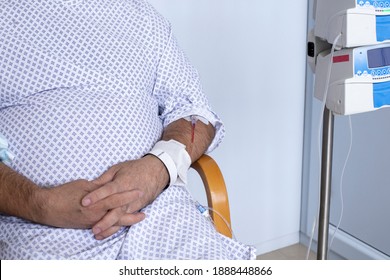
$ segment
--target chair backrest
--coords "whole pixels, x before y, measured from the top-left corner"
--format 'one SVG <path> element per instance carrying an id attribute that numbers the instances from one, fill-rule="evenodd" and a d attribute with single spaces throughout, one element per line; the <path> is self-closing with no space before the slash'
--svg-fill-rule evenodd
<path id="1" fill-rule="evenodd" d="M 232 234 L 229 203 L 227 191 L 224 179 L 221 171 L 218 165 L 214 159 L 207 155 L 202 155 L 197 161 L 193 163 L 191 167 L 197 171 L 201 178 L 203 182 L 206 192 L 207 196 L 208 206 L 211 209 L 210 214 L 214 222 L 217 231 L 226 236 L 232 239 Z"/>

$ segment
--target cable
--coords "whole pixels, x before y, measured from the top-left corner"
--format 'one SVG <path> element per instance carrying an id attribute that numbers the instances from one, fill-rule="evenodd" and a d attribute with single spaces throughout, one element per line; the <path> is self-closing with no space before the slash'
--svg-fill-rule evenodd
<path id="1" fill-rule="evenodd" d="M 318 146 L 319 170 L 321 170 L 321 145 L 322 147 L 321 138 L 321 131 L 323 119 L 323 116 L 326 104 L 331 75 L 332 66 L 333 62 L 333 58 L 337 43 L 343 34 L 341 32 L 335 39 L 332 45 L 327 75 L 325 84 L 324 97 L 321 104 L 320 116 L 318 128 Z M 317 214 L 314 220 L 312 230 L 311 236 L 306 256 L 306 259 L 310 258 L 309 257 L 310 252 L 315 230 L 318 224 L 319 209 L 320 209 L 319 205 L 320 197 L 320 193 L 319 191 L 318 201 L 318 205 Z M 321 183 L 321 176 L 319 176 L 318 184 L 320 187 Z"/>
<path id="2" fill-rule="evenodd" d="M 214 226 L 215 228 L 215 224 L 208 211 L 211 211 L 216 214 L 221 218 L 228 228 L 231 234 L 232 234 L 232 238 L 235 240 L 237 240 L 231 227 L 231 226 L 223 216 L 222 214 L 215 210 L 210 207 L 201 205 L 200 203 L 196 201 L 195 203 L 196 207 L 202 215 L 209 219 L 210 221 Z"/>
<path id="3" fill-rule="evenodd" d="M 350 140 L 348 152 L 346 157 L 342 171 L 340 178 L 340 192 L 341 206 L 340 217 L 334 233 L 329 244 L 328 249 L 328 253 L 333 243 L 333 241 L 337 232 L 338 231 L 341 224 L 342 219 L 344 210 L 344 206 L 343 189 L 343 180 L 347 164 L 349 160 L 350 154 L 352 149 L 353 139 L 353 133 L 351 116 L 350 115 L 348 116 L 349 124 Z"/>

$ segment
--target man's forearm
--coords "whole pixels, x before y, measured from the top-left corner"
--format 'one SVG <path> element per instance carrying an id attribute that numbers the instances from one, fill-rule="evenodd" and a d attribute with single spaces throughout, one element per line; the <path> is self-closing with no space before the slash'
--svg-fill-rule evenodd
<path id="1" fill-rule="evenodd" d="M 107 213 L 108 209 L 104 208 L 97 208 L 85 209 L 81 204 L 81 199 L 88 193 L 99 187 L 95 184 L 87 180 L 77 180 L 58 186 L 50 188 L 41 188 L 28 179 L 13 170 L 0 162 L 0 213 L 2 213 L 32 221 L 33 222 L 63 228 L 89 228 L 101 219 Z"/>
<path id="2" fill-rule="evenodd" d="M 38 210 L 40 206 L 35 199 L 40 188 L 31 181 L 16 172 L 4 164 L 0 162 L 0 213 L 4 213 L 10 215 L 19 217 L 34 221 L 39 220 L 39 212 Z"/>
<path id="3" fill-rule="evenodd" d="M 192 162 L 196 161 L 207 149 L 214 137 L 215 133 L 214 127 L 210 124 L 206 125 L 200 120 L 196 122 L 194 126 L 193 126 L 192 122 L 183 119 L 179 119 L 166 127 L 163 134 L 162 139 L 167 141 L 173 139 L 185 145 L 186 149 L 190 156 Z"/>

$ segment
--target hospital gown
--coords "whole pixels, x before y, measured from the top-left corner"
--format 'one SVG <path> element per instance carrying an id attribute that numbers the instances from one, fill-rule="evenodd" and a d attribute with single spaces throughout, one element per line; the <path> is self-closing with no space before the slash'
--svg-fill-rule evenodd
<path id="1" fill-rule="evenodd" d="M 54 1 L 9 0 L 0 2 L 0 134 L 5 136 L 15 157 L 10 167 L 42 187 L 52 187 L 77 179 L 94 179 L 115 163 L 139 158 L 146 154 L 160 138 L 164 127 L 177 119 L 191 115 L 199 115 L 211 122 L 216 128 L 216 135 L 208 150 L 212 151 L 220 142 L 224 133 L 223 125 L 211 109 L 200 87 L 198 74 L 178 47 L 168 22 L 157 13 L 147 2 L 140 0 L 58 0 Z M 142 210 L 147 215 L 145 220 L 131 227 L 123 227 L 115 234 L 104 240 L 96 240 L 90 230 L 56 228 L 37 224 L 15 217 L 0 214 L 0 259 L 254 259 L 254 249 L 239 242 L 225 237 L 216 232 L 211 222 L 197 211 L 194 200 L 186 188 L 171 185 L 153 203 Z"/>

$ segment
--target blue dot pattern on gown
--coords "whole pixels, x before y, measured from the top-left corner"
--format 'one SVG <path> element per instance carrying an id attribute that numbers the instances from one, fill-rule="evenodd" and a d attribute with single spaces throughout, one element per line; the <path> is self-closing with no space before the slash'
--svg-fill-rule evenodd
<path id="1" fill-rule="evenodd" d="M 160 139 L 163 128 L 173 121 L 192 114 L 199 115 L 209 120 L 216 127 L 216 135 L 208 151 L 212 151 L 219 144 L 224 134 L 224 128 L 218 117 L 211 109 L 200 85 L 199 76 L 177 44 L 168 22 L 157 13 L 145 0 L 59 0 L 53 1 L 12 0 L 0 2 L 0 132 L 8 141 L 15 158 L 10 167 L 43 187 L 52 187 L 77 179 L 94 179 L 115 163 L 142 157 Z M 147 216 L 145 220 L 131 227 L 124 227 L 114 235 L 102 241 L 95 240 L 90 230 L 56 228 L 31 223 L 15 217 L 0 214 L 0 259 L 254 259 L 254 249 L 217 233 L 210 222 L 197 212 L 193 199 L 186 188 L 172 186 L 165 191 L 150 205 L 143 209 Z"/>

